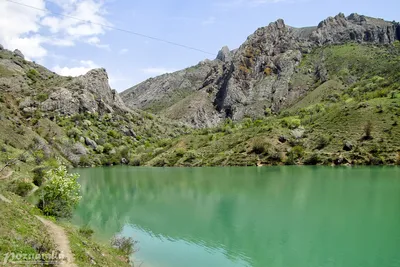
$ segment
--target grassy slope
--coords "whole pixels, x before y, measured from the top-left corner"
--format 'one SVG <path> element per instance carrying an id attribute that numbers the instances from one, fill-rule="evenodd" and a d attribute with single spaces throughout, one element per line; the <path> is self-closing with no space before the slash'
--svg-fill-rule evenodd
<path id="1" fill-rule="evenodd" d="M 400 120 L 400 46 L 398 42 L 393 46 L 363 46 L 352 44 L 320 48 L 304 57 L 292 82 L 294 87 L 309 83 L 310 92 L 279 114 L 257 120 L 248 119 L 240 123 L 229 123 L 214 129 L 205 129 L 182 137 L 161 148 L 154 146 L 148 149 L 161 150 L 155 158 L 147 162 L 148 165 L 159 166 L 247 165 L 264 164 L 331 164 L 344 157 L 342 163 L 363 164 L 398 164 L 400 160 Z M 321 64 L 328 74 L 329 80 L 324 82 L 307 74 Z M 369 120 L 372 125 L 372 139 L 363 138 L 364 129 Z M 351 152 L 343 151 L 343 145 L 347 140 L 355 146 Z M 302 138 L 296 138 L 293 132 L 294 128 L 305 129 Z M 283 135 L 289 140 L 283 144 L 277 140 Z M 262 151 L 255 151 L 258 146 L 262 146 Z"/>

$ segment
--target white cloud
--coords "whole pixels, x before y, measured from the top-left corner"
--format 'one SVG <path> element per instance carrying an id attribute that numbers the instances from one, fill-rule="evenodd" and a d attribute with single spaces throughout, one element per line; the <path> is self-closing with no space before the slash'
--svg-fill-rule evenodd
<path id="1" fill-rule="evenodd" d="M 96 68 L 100 67 L 92 61 L 90 60 L 83 60 L 81 61 L 80 61 L 78 66 L 72 67 L 62 67 L 58 66 L 58 65 L 53 68 L 54 71 L 60 75 L 65 76 L 78 76 L 86 74 L 89 71 Z"/>
<path id="2" fill-rule="evenodd" d="M 171 69 L 160 67 L 148 67 L 150 68 L 145 68 L 141 70 L 144 73 L 154 75 L 161 75 L 167 73 L 171 73 L 176 71 L 175 69 Z"/>
<path id="3" fill-rule="evenodd" d="M 47 52 L 45 48 L 42 45 L 43 39 L 37 34 L 40 28 L 39 21 L 44 14 L 41 10 L 28 9 L 25 7 L 6 1 L 0 1 L 0 44 L 11 50 L 20 49 L 27 58 L 40 58 L 46 56 Z M 28 3 L 39 8 L 45 8 L 45 4 L 44 0 L 32 0 Z"/>
<path id="4" fill-rule="evenodd" d="M 65 46 L 73 46 L 78 41 L 86 42 L 97 37 L 96 42 L 87 42 L 90 44 L 100 48 L 109 49 L 109 46 L 101 43 L 97 36 L 99 36 L 105 33 L 105 27 L 87 21 L 90 21 L 104 25 L 111 25 L 105 17 L 106 13 L 103 0 L 20 0 L 20 4 L 25 4 L 37 8 L 36 9 L 10 2 L 4 1 L 0 1 L 0 44 L 11 50 L 18 49 L 29 59 L 40 59 L 48 55 L 48 51 L 44 45 Z M 66 17 L 52 15 L 43 11 L 46 10 L 46 2 L 51 2 L 50 4 L 56 5 L 61 9 L 61 13 L 67 16 L 83 19 L 86 21 L 77 20 Z M 43 30 L 48 29 L 50 33 Z"/>
<path id="5" fill-rule="evenodd" d="M 85 42 L 89 44 L 97 47 L 100 48 L 108 50 L 110 50 L 110 46 L 107 44 L 101 44 L 101 43 L 100 39 L 96 36 L 92 37 L 91 37 L 85 41 Z"/>
<path id="6" fill-rule="evenodd" d="M 210 17 L 206 19 L 207 20 L 202 21 L 202 25 L 210 25 L 215 24 L 216 20 L 216 18 L 214 17 Z"/>
<path id="7" fill-rule="evenodd" d="M 121 55 L 123 55 L 129 52 L 130 51 L 126 48 L 124 48 L 120 50 L 119 53 Z"/>

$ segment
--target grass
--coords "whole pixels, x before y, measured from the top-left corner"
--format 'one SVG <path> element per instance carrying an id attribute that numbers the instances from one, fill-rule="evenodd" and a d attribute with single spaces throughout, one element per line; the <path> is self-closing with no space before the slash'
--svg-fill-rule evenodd
<path id="1" fill-rule="evenodd" d="M 51 253 L 52 250 L 55 250 L 55 246 L 51 238 L 47 233 L 45 228 L 41 222 L 33 216 L 40 214 L 40 211 L 30 204 L 19 197 L 9 192 L 3 191 L 2 194 L 12 202 L 10 203 L 6 203 L 0 200 L 0 250 L 0 255 L 3 255 L 7 253 L 25 253 L 29 254 L 36 253 Z"/>
<path id="2" fill-rule="evenodd" d="M 63 223 L 62 225 L 66 231 L 70 241 L 72 253 L 74 254 L 75 259 L 75 263 L 79 266 L 88 266 L 92 265 L 116 267 L 131 266 L 128 261 L 128 257 L 122 252 L 108 245 L 99 244 L 86 235 L 79 232 L 79 229 L 72 225 L 67 223 Z"/>

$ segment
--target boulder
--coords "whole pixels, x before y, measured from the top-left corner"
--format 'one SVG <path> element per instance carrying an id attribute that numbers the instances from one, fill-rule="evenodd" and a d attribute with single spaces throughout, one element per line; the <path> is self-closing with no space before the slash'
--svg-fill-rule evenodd
<path id="1" fill-rule="evenodd" d="M 21 51 L 17 49 L 15 50 L 14 50 L 13 54 L 14 52 L 14 56 L 19 57 L 23 59 L 25 58 Z"/>
<path id="2" fill-rule="evenodd" d="M 231 61 L 232 57 L 232 56 L 231 52 L 227 46 L 224 46 L 219 52 L 216 58 L 219 60 L 223 62 L 226 62 Z"/>
<path id="3" fill-rule="evenodd" d="M 97 143 L 93 140 L 89 139 L 91 138 L 85 137 L 85 143 L 88 147 L 89 146 L 95 150 L 97 147 Z"/>
<path id="4" fill-rule="evenodd" d="M 4 48 L 0 43 L 0 51 L 3 50 L 4 50 Z"/>
<path id="5" fill-rule="evenodd" d="M 347 151 L 351 151 L 353 148 L 353 144 L 349 141 L 345 141 L 344 143 L 343 150 Z"/>
<path id="6" fill-rule="evenodd" d="M 122 158 L 121 160 L 121 164 L 127 165 L 128 163 L 129 165 L 129 161 L 125 158 Z"/>
<path id="7" fill-rule="evenodd" d="M 279 138 L 279 142 L 284 143 L 286 143 L 288 140 L 286 136 L 280 136 Z"/>
<path id="8" fill-rule="evenodd" d="M 128 136 L 136 138 L 137 136 L 134 130 L 130 128 L 124 127 L 120 130 L 127 136 Z"/>

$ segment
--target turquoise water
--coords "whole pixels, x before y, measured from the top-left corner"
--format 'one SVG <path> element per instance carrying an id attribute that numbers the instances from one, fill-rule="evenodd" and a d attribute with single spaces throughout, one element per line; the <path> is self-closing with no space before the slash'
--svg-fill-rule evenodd
<path id="1" fill-rule="evenodd" d="M 81 225 L 88 224 L 95 230 L 96 238 L 106 241 L 116 234 L 132 237 L 139 242 L 139 250 L 134 256 L 135 263 L 144 267 L 181 267 L 196 266 L 240 267 L 244 266 L 265 267 L 391 267 L 400 266 L 400 168 L 376 168 L 365 167 L 355 168 L 307 167 L 285 167 L 213 168 L 145 168 L 123 167 L 84 169 L 76 169 L 81 175 L 80 182 L 82 186 L 83 199 L 74 216 L 74 222 Z"/>

